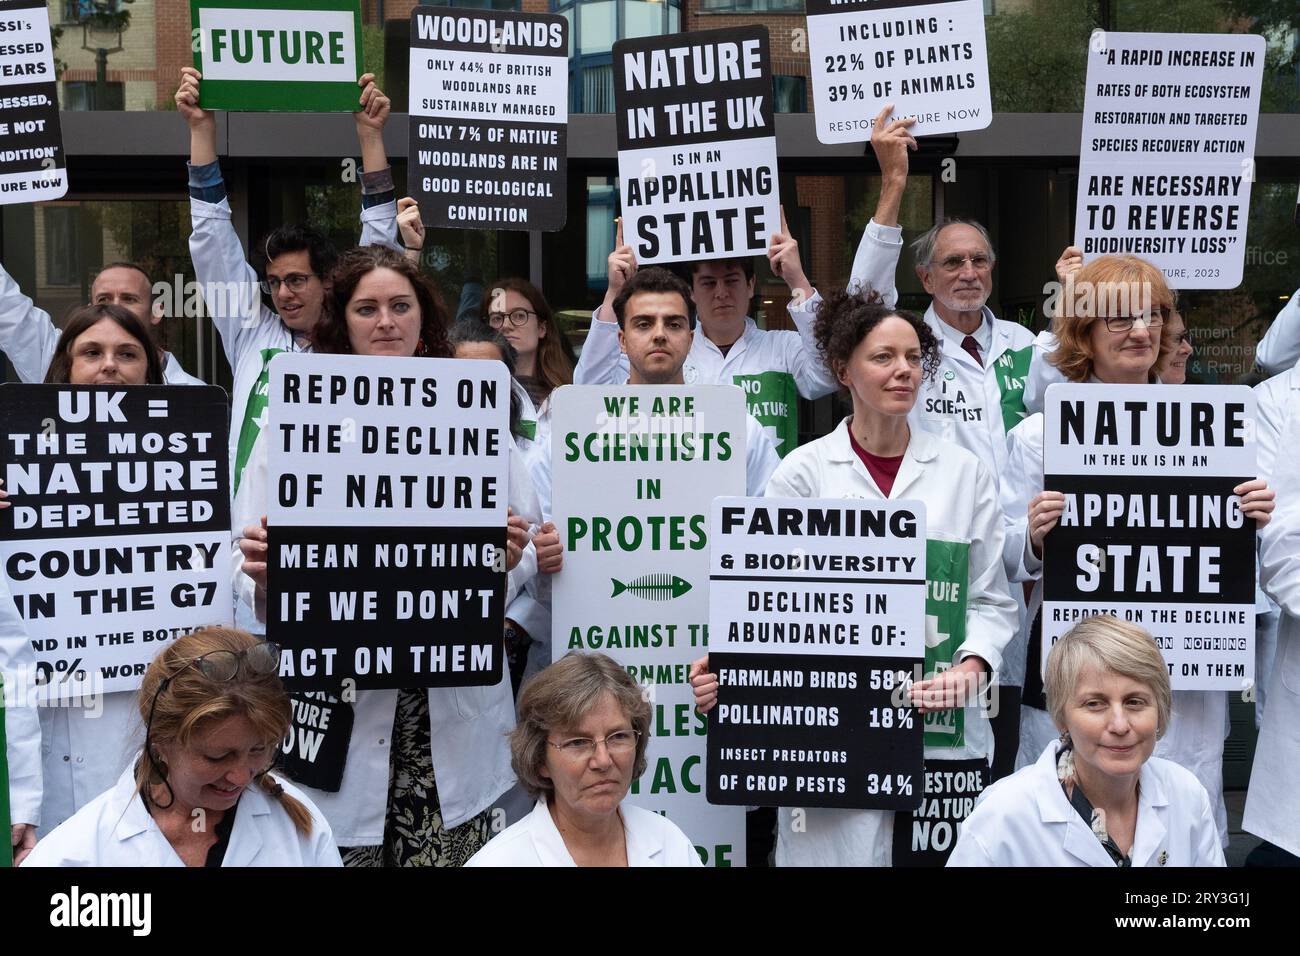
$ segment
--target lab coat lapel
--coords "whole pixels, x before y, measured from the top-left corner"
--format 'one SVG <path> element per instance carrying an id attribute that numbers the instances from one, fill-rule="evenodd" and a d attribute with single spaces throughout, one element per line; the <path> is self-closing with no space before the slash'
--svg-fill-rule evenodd
<path id="1" fill-rule="evenodd" d="M 631 824 L 626 808 L 619 808 L 624 825 L 627 862 L 629 867 L 660 866 L 660 858 L 664 850 L 662 843 L 655 843 L 645 839 L 648 833 Z"/>
<path id="2" fill-rule="evenodd" d="M 534 847 L 542 867 L 572 867 L 576 866 L 550 813 L 545 797 L 541 797 L 535 806 L 530 819 L 530 832 Z"/>
<path id="3" fill-rule="evenodd" d="M 1134 842 L 1130 855 L 1133 866 L 1165 865 L 1158 857 L 1167 850 L 1169 800 L 1156 774 L 1152 771 L 1149 759 L 1143 766 L 1140 776 L 1138 817 Z"/>
<path id="4" fill-rule="evenodd" d="M 908 445 L 889 496 L 892 499 L 902 499 L 908 497 L 909 489 L 923 477 L 923 472 L 936 457 L 939 451 L 936 440 L 930 434 L 912 428 Z"/>
<path id="5" fill-rule="evenodd" d="M 1057 776 L 1056 762 L 1059 746 L 1057 741 L 1052 741 L 1039 759 L 1036 768 L 1041 775 L 1042 783 L 1036 790 L 1037 807 L 1040 819 L 1060 841 L 1063 852 L 1089 866 L 1114 866 L 1100 842 L 1067 799 Z"/>
<path id="6" fill-rule="evenodd" d="M 257 783 L 251 783 L 241 794 L 235 817 L 235 821 L 222 865 L 224 867 L 246 867 L 251 865 L 263 846 L 263 830 L 267 826 L 272 809 L 269 803 L 270 798 Z"/>

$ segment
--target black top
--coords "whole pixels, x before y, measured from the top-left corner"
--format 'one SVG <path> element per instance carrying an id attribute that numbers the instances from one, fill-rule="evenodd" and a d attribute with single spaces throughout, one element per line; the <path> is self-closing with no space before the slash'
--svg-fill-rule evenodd
<path id="1" fill-rule="evenodd" d="M 208 852 L 204 866 L 208 868 L 221 867 L 228 848 L 239 803 L 237 802 L 231 809 L 225 812 L 215 829 L 217 840 Z"/>

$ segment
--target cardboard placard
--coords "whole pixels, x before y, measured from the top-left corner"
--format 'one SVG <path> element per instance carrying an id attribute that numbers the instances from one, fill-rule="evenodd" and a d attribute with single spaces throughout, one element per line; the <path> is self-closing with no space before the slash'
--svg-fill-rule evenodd
<path id="1" fill-rule="evenodd" d="M 44 0 L 0 0 L 0 204 L 40 202 L 61 198 L 67 193 L 66 160 L 62 139 L 48 8 Z"/>
<path id="2" fill-rule="evenodd" d="M 900 813 L 894 819 L 891 865 L 895 867 L 941 867 L 945 865 L 959 837 L 962 824 L 972 811 L 978 798 L 989 783 L 989 766 L 983 758 L 962 760 L 925 760 L 923 798 L 919 806 L 909 813 Z"/>

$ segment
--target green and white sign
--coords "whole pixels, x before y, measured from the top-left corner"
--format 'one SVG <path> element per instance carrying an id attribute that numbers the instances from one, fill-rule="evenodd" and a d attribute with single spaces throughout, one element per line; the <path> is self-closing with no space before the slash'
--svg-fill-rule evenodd
<path id="1" fill-rule="evenodd" d="M 743 496 L 746 486 L 746 414 L 741 391 L 731 386 L 565 386 L 554 392 L 551 434 L 554 520 L 564 539 L 564 567 L 553 579 L 553 660 L 573 651 L 607 653 L 640 683 L 654 710 L 646 772 L 634 783 L 627 799 L 646 809 L 665 814 L 690 837 L 708 866 L 744 866 L 745 820 L 743 807 L 709 805 L 705 795 L 706 718 L 695 712 L 688 674 L 690 663 L 708 652 L 709 592 L 709 517 L 715 496 Z"/>
<path id="2" fill-rule="evenodd" d="M 246 0 L 191 0 L 192 41 L 195 67 L 202 73 L 201 104 L 205 109 L 301 112 L 355 112 L 360 93 L 355 83 L 364 71 L 362 46 L 360 0 L 268 0 L 267 4 Z"/>

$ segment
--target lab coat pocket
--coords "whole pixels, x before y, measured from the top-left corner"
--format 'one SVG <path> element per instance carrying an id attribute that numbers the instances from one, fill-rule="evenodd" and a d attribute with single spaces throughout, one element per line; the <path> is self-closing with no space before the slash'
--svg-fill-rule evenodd
<path id="1" fill-rule="evenodd" d="M 1284 618 L 1279 628 L 1278 637 L 1279 646 L 1275 666 L 1280 668 L 1281 684 L 1292 693 L 1300 695 L 1300 620 Z"/>
<path id="2" fill-rule="evenodd" d="M 489 688 L 485 686 L 472 686 L 468 687 L 456 687 L 452 689 L 458 715 L 467 722 L 477 717 L 487 709 L 488 705 L 487 692 Z"/>

